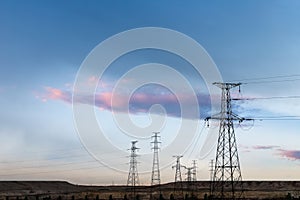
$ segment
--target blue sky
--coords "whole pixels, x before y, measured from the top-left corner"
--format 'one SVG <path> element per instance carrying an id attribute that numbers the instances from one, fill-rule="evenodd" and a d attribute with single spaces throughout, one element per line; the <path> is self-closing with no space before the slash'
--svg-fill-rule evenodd
<path id="1" fill-rule="evenodd" d="M 207 88 L 202 78 L 196 75 L 191 67 L 181 59 L 165 52 L 149 50 L 133 52 L 117 60 L 107 71 L 103 80 L 103 85 L 98 86 L 99 104 L 96 113 L 98 119 L 105 119 L 107 136 L 122 152 L 96 152 L 104 156 L 102 158 L 122 171 L 117 173 L 94 160 L 81 144 L 75 129 L 71 103 L 72 87 L 81 64 L 93 48 L 109 37 L 126 30 L 143 27 L 161 27 L 176 30 L 192 38 L 204 47 L 215 63 L 225 81 L 238 80 L 246 82 L 248 78 L 300 75 L 300 1 L 250 1 L 121 1 L 0 1 L 0 96 L 1 109 L 0 118 L 0 156 L 0 180 L 63 179 L 76 183 L 95 184 L 126 184 L 127 156 L 126 150 L 130 145 L 130 137 L 119 137 L 120 131 L 114 122 L 111 110 L 105 100 L 112 90 L 113 86 L 120 77 L 136 65 L 152 62 L 162 63 L 171 66 L 185 76 L 197 92 L 200 107 L 206 109 Z M 250 131 L 236 130 L 244 179 L 300 179 L 298 170 L 300 157 L 299 134 L 299 125 L 297 120 L 256 121 Z M 180 116 L 178 104 L 168 89 L 151 85 L 138 90 L 132 100 L 130 117 L 138 124 L 146 125 L 150 123 L 148 109 L 154 103 L 161 103 L 169 116 L 165 118 L 165 129 L 162 133 L 162 148 L 170 145 L 178 128 Z M 299 116 L 300 104 L 299 99 L 267 99 L 234 103 L 237 113 L 251 117 L 266 116 Z M 300 81 L 291 81 L 254 84 L 245 84 L 242 88 L 242 95 L 246 97 L 266 97 L 300 95 L 297 87 Z M 192 159 L 198 159 L 198 179 L 209 179 L 208 163 L 215 153 L 214 149 L 204 158 L 199 159 L 198 152 L 208 133 L 205 128 L 197 144 L 191 144 L 192 148 L 188 150 L 183 159 L 185 165 L 190 165 Z M 163 182 L 172 181 L 174 173 L 168 165 L 172 158 L 172 152 L 161 156 L 166 160 L 162 175 Z M 150 140 L 140 141 L 141 154 L 150 153 Z M 141 156 L 141 171 L 148 171 L 152 167 L 146 164 L 151 155 Z M 148 184 L 150 175 L 145 172 L 141 174 L 141 183 Z M 162 115 L 157 115 L 158 109 L 155 113 L 158 120 L 162 120 Z M 121 106 L 118 116 L 125 114 Z M 199 133 L 204 122 L 199 119 L 200 126 Z M 195 119 L 186 119 L 189 124 Z M 284 77 L 270 80 L 284 80 Z"/>

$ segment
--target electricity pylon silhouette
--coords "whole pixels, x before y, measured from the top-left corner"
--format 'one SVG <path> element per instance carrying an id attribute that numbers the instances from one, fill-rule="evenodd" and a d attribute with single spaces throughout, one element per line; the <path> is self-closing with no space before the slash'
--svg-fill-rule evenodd
<path id="1" fill-rule="evenodd" d="M 197 165 L 196 160 L 193 160 L 193 166 L 192 177 L 192 181 L 197 181 Z"/>
<path id="2" fill-rule="evenodd" d="M 152 132 L 155 134 L 151 137 L 153 138 L 153 142 L 151 142 L 153 145 L 152 150 L 153 148 L 153 159 L 152 172 L 151 181 L 151 185 L 155 185 L 158 184 L 158 186 L 161 182 L 160 177 L 159 160 L 158 154 L 159 152 L 159 145 L 161 142 L 157 139 L 161 136 L 157 135 L 160 133 L 158 132 Z"/>
<path id="3" fill-rule="evenodd" d="M 183 167 L 187 170 L 186 175 L 186 181 L 188 182 L 192 182 L 193 178 L 192 180 L 193 167 L 191 167 L 181 166 Z"/>
<path id="4" fill-rule="evenodd" d="M 184 156 L 181 155 L 177 156 L 172 156 L 176 158 L 176 164 L 172 166 L 172 170 L 173 169 L 175 168 L 176 172 L 175 170 L 175 174 L 174 191 L 174 195 L 176 195 L 175 193 L 179 193 L 177 198 L 179 199 L 183 198 L 183 187 L 182 182 L 181 167 L 183 167 L 180 163 L 180 159 Z"/>
<path id="5" fill-rule="evenodd" d="M 231 97 L 230 90 L 235 87 L 240 87 L 241 83 L 212 83 L 222 89 L 221 106 L 221 112 L 205 119 L 207 121 L 213 119 L 220 120 L 219 132 L 217 148 L 213 179 L 212 186 L 211 190 L 213 199 L 237 199 L 242 197 L 243 188 L 242 185 L 242 178 L 237 147 L 237 144 L 234 129 L 233 121 L 237 120 L 237 121 L 241 122 L 245 120 L 252 120 L 248 119 L 242 118 L 232 112 Z"/>
<path id="6" fill-rule="evenodd" d="M 192 171 L 192 188 L 191 186 L 192 192 L 192 199 L 196 199 L 194 195 L 194 191 L 198 190 L 197 189 L 197 182 L 196 184 L 197 178 L 197 165 L 196 160 L 193 160 Z"/>
<path id="7" fill-rule="evenodd" d="M 151 186 L 157 185 L 158 185 L 159 195 L 160 197 L 161 193 L 160 186 L 161 181 L 160 176 L 159 159 L 158 152 L 159 154 L 159 145 L 161 142 L 159 141 L 160 135 L 159 137 L 159 132 L 153 132 L 153 136 L 152 137 L 153 141 L 150 143 L 154 146 L 152 147 L 153 153 L 153 161 L 151 179 Z M 156 198 L 154 194 L 152 194 L 158 192 L 152 187 L 151 187 L 150 198 L 151 199 L 152 199 Z"/>
<path id="8" fill-rule="evenodd" d="M 175 168 L 176 169 L 175 174 L 175 182 L 182 182 L 181 170 L 181 166 L 182 166 L 180 163 L 180 158 L 184 157 L 180 155 L 181 156 L 172 156 L 176 158 L 176 165 L 173 165 L 172 168 L 173 169 Z"/>
<path id="9" fill-rule="evenodd" d="M 186 183 L 188 187 L 187 186 L 186 191 L 190 191 L 193 199 L 194 197 L 195 186 L 194 172 L 195 166 L 195 162 L 193 162 L 193 166 L 191 167 L 181 166 L 186 169 L 186 179 L 184 179 L 188 182 Z"/>
<path id="10" fill-rule="evenodd" d="M 209 169 L 210 173 L 210 197 L 212 197 L 212 185 L 213 181 L 214 169 L 214 163 L 213 158 L 210 162 L 209 168 L 211 169 Z"/>
<path id="11" fill-rule="evenodd" d="M 193 164 L 192 167 L 181 166 L 184 167 L 186 170 L 186 179 L 185 179 L 187 182 L 188 188 L 187 186 L 186 191 L 190 191 L 192 196 L 190 197 L 193 199 L 195 198 L 194 193 L 194 192 L 196 189 L 196 182 L 197 180 L 196 175 L 197 177 L 196 173 L 197 171 L 196 160 L 193 160 Z"/>
<path id="12" fill-rule="evenodd" d="M 127 150 L 130 150 L 130 163 L 129 171 L 128 175 L 127 186 L 131 186 L 131 191 L 132 199 L 135 199 L 136 195 L 135 194 L 135 186 L 139 184 L 139 179 L 137 167 L 137 157 L 136 150 L 140 149 L 138 148 L 137 148 L 135 144 L 138 142 L 136 141 L 131 141 L 132 145 L 130 149 Z"/>

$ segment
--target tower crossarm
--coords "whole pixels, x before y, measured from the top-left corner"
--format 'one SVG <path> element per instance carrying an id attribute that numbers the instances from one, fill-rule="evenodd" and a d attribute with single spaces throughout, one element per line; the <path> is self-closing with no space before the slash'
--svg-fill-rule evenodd
<path id="1" fill-rule="evenodd" d="M 212 84 L 222 89 L 225 89 L 230 90 L 232 88 L 237 87 L 241 87 L 239 86 L 243 84 L 239 82 L 240 83 L 232 83 L 226 82 L 228 83 L 219 82 L 215 82 Z"/>
<path id="2" fill-rule="evenodd" d="M 220 113 L 213 115 L 209 117 L 206 117 L 204 120 L 208 122 L 210 120 L 222 120 L 226 119 L 233 120 L 241 122 L 240 123 L 244 121 L 251 121 L 255 119 L 250 118 L 240 117 L 236 114 L 232 112 L 231 113 L 227 113 L 228 117 L 226 118 L 225 116 L 225 119 L 222 115 L 222 113 Z"/>

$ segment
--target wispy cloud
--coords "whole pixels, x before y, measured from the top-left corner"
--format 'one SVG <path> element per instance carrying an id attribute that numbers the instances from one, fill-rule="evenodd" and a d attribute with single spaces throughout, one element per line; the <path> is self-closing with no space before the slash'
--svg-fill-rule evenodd
<path id="1" fill-rule="evenodd" d="M 201 116 L 202 117 L 206 116 L 210 109 L 210 99 L 209 95 L 205 94 L 197 94 L 196 98 L 198 102 L 195 106 L 194 103 L 191 99 L 190 95 L 183 92 L 179 94 L 174 94 L 166 89 L 158 86 L 149 85 L 145 88 L 138 90 L 131 95 L 128 103 L 128 93 L 124 92 L 114 93 L 109 90 L 102 90 L 97 92 L 95 96 L 91 95 L 82 95 L 77 98 L 75 103 L 79 103 L 93 105 L 97 107 L 102 110 L 114 111 L 121 112 L 128 112 L 136 114 L 139 113 L 147 113 L 152 105 L 158 104 L 162 106 L 166 111 L 168 115 L 177 117 L 181 117 L 181 107 L 179 106 L 184 106 L 187 110 L 187 114 L 186 118 L 200 117 L 200 116 L 190 116 L 189 113 L 193 113 L 196 106 L 200 107 Z M 44 102 L 51 100 L 55 100 L 62 101 L 68 103 L 72 103 L 72 93 L 69 88 L 64 90 L 62 89 L 50 87 L 44 87 L 43 91 L 36 94 L 36 97 Z M 184 101 L 179 103 L 178 97 Z M 92 78 L 91 81 L 95 81 Z"/>
<path id="2" fill-rule="evenodd" d="M 288 150 L 284 149 L 279 146 L 275 145 L 259 145 L 251 146 L 239 145 L 243 152 L 250 152 L 258 150 L 271 150 L 275 153 L 272 154 L 278 157 L 278 156 L 282 158 L 286 158 L 292 160 L 300 160 L 300 150 Z"/>
<path id="3" fill-rule="evenodd" d="M 291 160 L 300 160 L 300 150 L 290 150 L 278 149 L 277 151 L 277 155 L 281 156 L 282 157 L 287 158 Z"/>
<path id="4" fill-rule="evenodd" d="M 252 149 L 259 150 L 271 150 L 280 148 L 280 146 L 270 145 L 256 145 L 252 147 Z"/>
<path id="5" fill-rule="evenodd" d="M 60 100 L 69 103 L 73 102 L 72 101 L 72 96 L 70 92 L 68 91 L 62 90 L 57 88 L 49 87 L 44 87 L 44 91 L 42 92 L 34 92 L 36 93 L 35 96 L 36 98 L 42 100 L 40 101 L 47 102 L 49 100 Z"/>
<path id="6" fill-rule="evenodd" d="M 234 107 L 234 108 L 238 114 L 255 118 L 274 116 L 299 116 L 300 108 L 300 103 L 299 99 L 293 98 L 295 99 L 288 99 L 290 98 L 282 99 L 268 99 L 268 97 L 264 96 L 258 96 L 253 95 L 243 99 L 249 99 L 251 100 L 239 101 L 233 101 Z M 257 100 L 255 99 L 258 98 Z"/>
<path id="7" fill-rule="evenodd" d="M 259 145 L 249 146 L 243 145 L 239 145 L 239 149 L 240 147 L 241 149 L 249 151 L 254 150 L 273 150 L 281 148 L 279 147 L 281 146 L 273 145 Z"/>

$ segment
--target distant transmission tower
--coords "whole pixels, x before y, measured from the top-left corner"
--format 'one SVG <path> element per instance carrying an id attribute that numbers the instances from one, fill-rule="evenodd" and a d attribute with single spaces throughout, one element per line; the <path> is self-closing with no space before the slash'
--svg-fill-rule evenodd
<path id="1" fill-rule="evenodd" d="M 214 163 L 213 158 L 210 162 L 209 168 L 211 169 L 209 169 L 210 173 L 210 196 L 212 196 L 212 185 L 213 181 L 214 169 Z"/>
<path id="2" fill-rule="evenodd" d="M 243 188 L 242 187 L 242 179 L 239 160 L 236 139 L 234 131 L 234 127 L 233 122 L 235 120 L 241 122 L 248 119 L 242 118 L 232 112 L 231 98 L 230 93 L 230 89 L 236 87 L 240 87 L 241 83 L 212 83 L 222 89 L 221 112 L 210 117 L 206 118 L 206 122 L 212 119 L 220 120 L 219 134 L 217 148 L 213 179 L 211 191 L 212 191 L 212 199 L 236 199 L 242 197 Z"/>
<path id="3" fill-rule="evenodd" d="M 159 152 L 159 145 L 161 142 L 159 141 L 160 135 L 159 137 L 159 132 L 153 132 L 153 136 L 152 137 L 153 141 L 151 142 L 153 151 L 153 161 L 151 179 L 151 186 L 157 185 L 159 187 L 157 188 L 151 187 L 150 190 L 150 199 L 159 199 L 161 194 L 161 190 L 160 185 L 161 182 L 160 177 L 159 158 L 158 154 Z M 158 195 L 160 196 L 157 196 Z"/>
<path id="4" fill-rule="evenodd" d="M 156 184 L 160 185 L 161 182 L 160 177 L 159 160 L 159 155 L 158 157 L 159 149 L 159 145 L 161 142 L 157 139 L 161 136 L 157 135 L 160 133 L 158 132 L 152 132 L 155 134 L 151 137 L 153 138 L 153 142 L 151 142 L 153 145 L 152 150 L 153 148 L 153 161 L 152 172 L 151 181 L 151 185 L 156 185 Z"/>
<path id="5" fill-rule="evenodd" d="M 192 181 L 197 181 L 197 165 L 196 160 L 193 160 L 193 166 L 192 177 Z"/>
<path id="6" fill-rule="evenodd" d="M 182 166 L 187 170 L 186 175 L 186 181 L 188 182 L 192 182 L 192 175 L 193 167 L 188 167 Z"/>
<path id="7" fill-rule="evenodd" d="M 187 182 L 187 186 L 186 190 L 191 192 L 192 198 L 195 198 L 194 193 L 196 185 L 195 186 L 196 178 L 196 160 L 193 160 L 193 166 L 191 167 L 181 166 L 186 169 L 186 179 L 185 179 Z"/>
<path id="8" fill-rule="evenodd" d="M 177 193 L 179 197 L 176 198 L 183 198 L 183 187 L 182 182 L 181 167 L 183 167 L 180 163 L 180 159 L 184 156 L 178 155 L 180 156 L 172 156 L 176 158 L 176 164 L 172 166 L 172 170 L 173 169 L 175 168 L 176 172 L 175 173 L 174 192 L 174 196 Z"/>
<path id="9" fill-rule="evenodd" d="M 173 169 L 175 168 L 176 169 L 175 176 L 175 183 L 178 182 L 182 182 L 181 169 L 180 159 L 184 156 L 172 156 L 176 158 L 176 165 L 172 166 L 172 170 Z"/>
<path id="10" fill-rule="evenodd" d="M 192 178 L 191 182 L 192 180 L 191 189 L 191 196 L 192 194 L 191 198 L 193 199 L 197 199 L 194 194 L 194 191 L 198 190 L 197 189 L 197 182 L 196 184 L 197 178 L 197 165 L 196 160 L 193 160 L 192 166 L 192 170 L 191 175 L 192 175 L 191 180 Z"/>
<path id="11" fill-rule="evenodd" d="M 130 154 L 130 163 L 128 178 L 127 182 L 127 186 L 131 186 L 132 192 L 132 198 L 134 199 L 136 195 L 135 194 L 135 186 L 139 184 L 139 179 L 137 167 L 137 157 L 136 150 L 140 149 L 138 148 L 134 145 L 138 142 L 136 141 L 131 141 L 132 145 L 130 149 L 129 149 L 131 153 Z"/>

